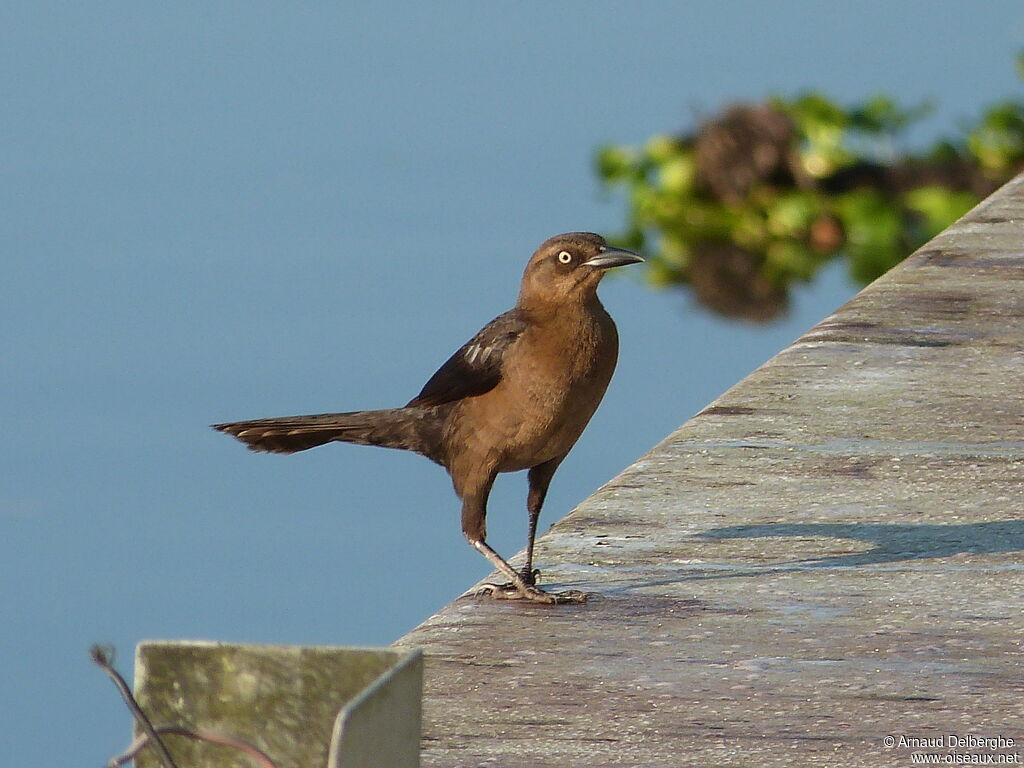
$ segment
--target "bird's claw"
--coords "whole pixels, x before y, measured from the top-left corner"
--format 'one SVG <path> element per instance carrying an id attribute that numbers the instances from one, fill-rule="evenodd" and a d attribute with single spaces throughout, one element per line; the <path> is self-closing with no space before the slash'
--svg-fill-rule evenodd
<path id="1" fill-rule="evenodd" d="M 590 595 L 579 590 L 568 590 L 563 592 L 555 593 L 556 603 L 563 604 L 581 604 L 587 602 Z"/>
<path id="2" fill-rule="evenodd" d="M 484 583 L 475 591 L 474 595 L 478 597 L 488 597 L 492 599 L 504 599 L 508 600 L 523 599 L 524 595 L 519 590 L 513 583 L 508 582 L 504 584 Z"/>
<path id="3" fill-rule="evenodd" d="M 531 569 L 523 568 L 519 573 L 521 578 L 526 585 L 531 586 L 535 586 L 540 579 L 541 571 L 536 568 Z"/>
<path id="4" fill-rule="evenodd" d="M 577 590 L 570 590 L 565 592 L 555 593 L 546 592 L 533 586 L 529 586 L 524 590 L 512 583 L 501 584 L 485 583 L 475 592 L 476 596 L 499 600 L 523 600 L 545 604 L 579 604 L 587 601 L 588 594 Z"/>

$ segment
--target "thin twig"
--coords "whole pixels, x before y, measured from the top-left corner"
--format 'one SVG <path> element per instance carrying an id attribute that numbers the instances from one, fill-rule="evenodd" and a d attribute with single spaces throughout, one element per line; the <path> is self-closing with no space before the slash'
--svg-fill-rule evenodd
<path id="1" fill-rule="evenodd" d="M 205 742 L 232 747 L 253 758 L 256 763 L 264 768 L 278 768 L 272 759 L 265 753 L 253 745 L 240 739 L 214 732 L 201 730 L 193 730 L 182 726 L 170 725 L 161 725 L 153 729 L 159 734 L 167 734 L 178 735 Z M 108 768 L 116 768 L 133 759 L 149 742 L 149 736 L 140 733 L 124 753 L 111 759 L 108 763 Z"/>
<path id="2" fill-rule="evenodd" d="M 104 647 L 98 644 L 91 646 L 90 655 L 93 661 L 104 670 L 114 683 L 132 714 L 150 740 L 160 756 L 165 768 L 177 768 L 176 764 L 162 741 L 157 734 L 150 721 L 136 701 L 124 679 L 113 666 L 113 649 L 109 647 Z"/>

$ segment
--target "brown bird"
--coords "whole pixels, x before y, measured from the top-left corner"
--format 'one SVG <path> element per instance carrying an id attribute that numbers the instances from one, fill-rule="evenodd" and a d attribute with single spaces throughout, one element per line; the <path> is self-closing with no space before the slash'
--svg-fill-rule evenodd
<path id="1" fill-rule="evenodd" d="M 582 433 L 602 399 L 616 365 L 618 348 L 617 328 L 597 296 L 597 287 L 607 269 L 644 261 L 634 253 L 609 247 L 601 236 L 591 233 L 568 233 L 546 240 L 527 263 L 516 306 L 493 320 L 449 358 L 404 408 L 254 420 L 214 425 L 214 429 L 231 434 L 256 451 L 293 453 L 334 441 L 412 450 L 447 468 L 462 506 L 462 530 L 468 541 L 511 581 L 507 585 L 486 585 L 482 592 L 498 598 L 525 599 L 545 603 L 576 602 L 586 598 L 579 591 L 555 594 L 538 589 L 533 564 L 534 539 L 541 508 L 554 473 Z M 486 503 L 497 473 L 528 470 L 528 538 L 524 568 L 518 572 L 486 542 Z"/>

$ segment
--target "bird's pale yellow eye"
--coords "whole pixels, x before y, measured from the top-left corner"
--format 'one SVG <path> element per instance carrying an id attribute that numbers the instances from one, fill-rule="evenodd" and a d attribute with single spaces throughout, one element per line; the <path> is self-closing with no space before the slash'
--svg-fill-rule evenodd
<path id="1" fill-rule="evenodd" d="M 558 259 L 560 263 L 565 264 L 569 264 L 572 260 L 572 255 L 567 251 L 561 251 L 558 255 Z"/>

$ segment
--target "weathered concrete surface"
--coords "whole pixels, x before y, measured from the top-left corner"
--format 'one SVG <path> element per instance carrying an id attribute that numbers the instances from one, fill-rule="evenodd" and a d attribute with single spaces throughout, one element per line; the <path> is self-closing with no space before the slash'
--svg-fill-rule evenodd
<path id="1" fill-rule="evenodd" d="M 730 391 L 553 527 L 540 541 L 538 559 L 548 585 L 601 593 L 586 605 L 550 608 L 459 599 L 399 642 L 426 651 L 424 766 L 907 766 L 913 751 L 1024 758 L 1024 404 L 1024 185 L 1021 176 Z M 1015 738 L 1013 747 L 948 746 L 948 734 Z M 942 747 L 913 750 L 902 739 L 942 738 Z"/>

